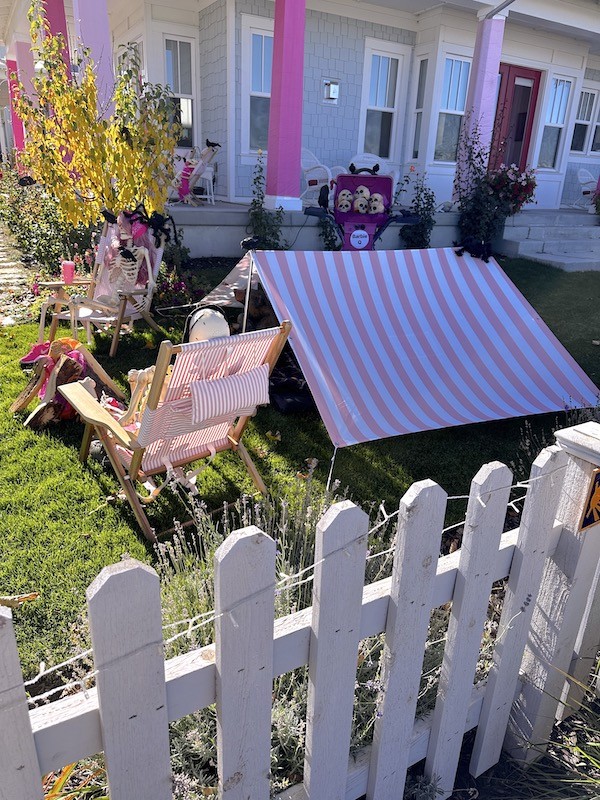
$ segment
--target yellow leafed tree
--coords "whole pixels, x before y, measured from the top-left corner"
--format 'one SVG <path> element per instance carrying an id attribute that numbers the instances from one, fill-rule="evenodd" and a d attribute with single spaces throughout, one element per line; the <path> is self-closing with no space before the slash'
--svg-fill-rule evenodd
<path id="1" fill-rule="evenodd" d="M 76 75 L 72 76 L 64 57 L 65 43 L 62 36 L 52 36 L 45 16 L 43 0 L 34 0 L 29 12 L 33 57 L 38 66 L 37 74 L 33 81 L 34 91 L 30 97 L 20 84 L 15 109 L 25 125 L 26 137 L 25 149 L 19 157 L 19 164 L 56 199 L 66 222 L 72 225 L 93 225 L 100 219 L 102 208 L 117 213 L 144 203 L 148 212 L 163 211 L 173 167 L 173 156 L 180 128 L 174 121 L 172 97 L 167 88 L 140 79 L 139 61 L 135 47 L 124 48 L 121 54 L 110 108 L 99 111 L 95 69 L 88 52 L 84 50 Z"/>

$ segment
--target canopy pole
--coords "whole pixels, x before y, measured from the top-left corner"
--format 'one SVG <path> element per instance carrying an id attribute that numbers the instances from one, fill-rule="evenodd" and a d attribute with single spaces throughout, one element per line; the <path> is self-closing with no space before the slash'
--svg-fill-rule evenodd
<path id="1" fill-rule="evenodd" d="M 333 455 L 331 459 L 330 468 L 326 487 L 326 491 L 329 492 L 331 483 L 332 477 L 336 456 L 337 456 L 338 447 L 337 444 L 334 448 Z"/>
<path id="2" fill-rule="evenodd" d="M 249 265 L 248 280 L 245 297 L 244 306 L 242 329 L 242 333 L 246 332 L 247 321 L 249 304 L 249 300 L 251 288 L 251 283 L 252 273 L 254 268 L 254 264 L 251 256 L 249 253 Z"/>

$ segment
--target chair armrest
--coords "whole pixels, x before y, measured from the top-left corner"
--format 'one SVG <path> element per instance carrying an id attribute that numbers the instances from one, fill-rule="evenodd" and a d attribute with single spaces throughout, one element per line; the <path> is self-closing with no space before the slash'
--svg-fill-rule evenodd
<path id="1" fill-rule="evenodd" d="M 143 449 L 137 442 L 133 434 L 124 429 L 120 425 L 100 404 L 87 390 L 80 382 L 61 385 L 58 390 L 85 422 L 94 426 L 103 428 L 112 434 L 119 444 L 131 451 L 141 450 Z"/>
<path id="2" fill-rule="evenodd" d="M 327 181 L 331 180 L 331 172 L 327 166 L 323 165 L 316 165 L 303 170 L 305 179 L 308 181 L 312 179 L 318 179 L 318 175 L 322 179 Z"/>

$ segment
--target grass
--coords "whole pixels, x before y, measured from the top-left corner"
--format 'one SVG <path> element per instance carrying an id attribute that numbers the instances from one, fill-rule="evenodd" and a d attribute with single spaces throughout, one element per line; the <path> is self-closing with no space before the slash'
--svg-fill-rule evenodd
<path id="1" fill-rule="evenodd" d="M 82 429 L 77 423 L 64 423 L 41 435 L 22 428 L 22 417 L 12 418 L 6 410 L 25 382 L 17 361 L 37 335 L 33 324 L 0 330 L 0 381 L 3 412 L 0 416 L 0 508 L 4 528 L 0 540 L 0 595 L 39 591 L 41 598 L 16 612 L 18 637 L 25 674 L 32 675 L 42 660 L 53 664 L 71 651 L 71 629 L 84 602 L 84 590 L 102 567 L 119 559 L 124 552 L 147 562 L 154 561 L 154 554 L 142 539 L 126 504 L 106 504 L 106 494 L 115 495 L 119 487 L 112 475 L 95 462 L 83 469 L 76 458 Z M 411 482 L 432 477 L 452 495 L 467 493 L 471 479 L 482 464 L 496 459 L 509 464 L 518 460 L 524 420 L 510 420 L 409 435 L 339 450 L 334 475 L 357 503 L 377 506 L 382 502 L 392 511 Z M 522 260 L 503 260 L 503 267 L 596 384 L 600 382 L 599 349 L 591 343 L 600 333 L 596 308 L 600 294 L 600 273 L 568 273 Z M 316 411 L 287 417 L 270 408 L 261 410 L 249 427 L 246 443 L 274 496 L 285 496 L 306 469 L 306 459 L 316 458 L 319 462 L 312 479 L 324 488 L 333 449 Z M 228 454 L 217 459 L 199 478 L 199 488 L 211 510 L 253 488 L 236 455 Z M 108 338 L 97 338 L 96 355 L 123 386 L 130 366 L 143 367 L 155 362 L 159 336 L 141 329 L 138 334 L 123 338 L 116 359 L 108 359 Z M 169 527 L 182 510 L 166 494 L 151 515 L 158 527 Z M 565 413 L 532 418 L 532 435 L 548 439 L 553 428 L 567 424 Z M 449 523 L 463 519 L 464 504 L 456 501 L 449 508 Z M 215 267 L 205 279 L 214 284 L 221 275 Z M 165 335 L 179 336 L 179 324 L 172 330 L 165 329 Z M 279 430 L 280 442 L 266 434 Z"/>

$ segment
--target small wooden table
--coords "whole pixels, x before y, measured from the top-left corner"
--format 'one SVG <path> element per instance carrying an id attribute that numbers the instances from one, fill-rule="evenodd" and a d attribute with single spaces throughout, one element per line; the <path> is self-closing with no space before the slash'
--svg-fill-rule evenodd
<path id="1" fill-rule="evenodd" d="M 62 306 L 69 301 L 69 295 L 65 289 L 72 287 L 88 287 L 92 282 L 92 276 L 84 277 L 76 276 L 71 284 L 67 284 L 60 278 L 48 281 L 42 281 L 38 284 L 41 288 L 48 289 L 54 293 L 55 302 L 49 334 L 49 340 L 52 341 L 55 337 L 59 322 L 58 314 Z"/>

